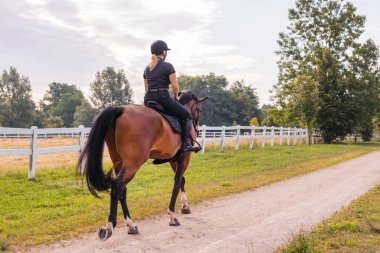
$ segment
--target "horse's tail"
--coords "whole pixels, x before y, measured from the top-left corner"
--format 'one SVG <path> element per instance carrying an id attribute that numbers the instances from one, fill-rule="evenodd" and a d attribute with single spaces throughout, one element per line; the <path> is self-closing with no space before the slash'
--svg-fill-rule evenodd
<path id="1" fill-rule="evenodd" d="M 112 176 L 112 170 L 105 174 L 103 170 L 102 161 L 103 156 L 104 142 L 107 133 L 110 129 L 114 133 L 116 119 L 123 113 L 123 107 L 115 106 L 111 106 L 102 111 L 97 117 L 93 123 L 88 139 L 87 143 L 78 160 L 78 165 L 80 165 L 84 159 L 85 161 L 85 174 L 88 188 L 92 195 L 99 198 L 99 197 L 96 191 L 106 191 L 111 188 Z"/>

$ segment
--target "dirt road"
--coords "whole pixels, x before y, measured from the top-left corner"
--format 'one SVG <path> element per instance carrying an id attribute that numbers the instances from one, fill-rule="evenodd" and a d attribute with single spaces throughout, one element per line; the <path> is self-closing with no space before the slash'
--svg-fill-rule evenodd
<path id="1" fill-rule="evenodd" d="M 178 215 L 182 226 L 169 228 L 167 215 L 155 220 L 143 221 L 138 223 L 140 234 L 136 236 L 127 235 L 127 230 L 119 225 L 114 231 L 114 235 L 107 242 L 100 242 L 96 239 L 95 232 L 87 235 L 82 238 L 64 242 L 64 247 L 59 244 L 34 248 L 31 252 L 47 252 L 51 253 L 66 252 L 72 253 L 77 252 L 134 252 L 236 252 L 271 252 L 286 241 L 291 232 L 297 231 L 301 228 L 308 229 L 330 216 L 336 211 L 361 195 L 380 182 L 380 150 L 361 157 L 332 167 L 260 188 L 254 191 L 208 201 L 192 207 L 192 215 Z"/>

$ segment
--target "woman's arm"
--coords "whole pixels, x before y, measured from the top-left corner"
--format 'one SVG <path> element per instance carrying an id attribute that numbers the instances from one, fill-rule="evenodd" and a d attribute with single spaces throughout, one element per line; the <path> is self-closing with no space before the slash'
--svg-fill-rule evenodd
<path id="1" fill-rule="evenodd" d="M 147 79 L 144 79 L 145 92 L 149 91 L 148 90 L 148 86 Z"/>
<path id="2" fill-rule="evenodd" d="M 169 79 L 173 89 L 173 92 L 175 100 L 176 100 L 180 99 L 178 97 L 179 88 L 177 80 L 176 75 L 177 74 L 173 73 L 169 75 Z"/>

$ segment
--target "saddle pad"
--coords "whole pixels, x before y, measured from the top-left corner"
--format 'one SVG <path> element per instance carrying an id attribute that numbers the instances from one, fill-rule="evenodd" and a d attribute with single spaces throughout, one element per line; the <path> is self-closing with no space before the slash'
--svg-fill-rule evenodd
<path id="1" fill-rule="evenodd" d="M 158 103 L 153 101 L 149 101 L 146 106 L 160 113 L 168 122 L 174 132 L 180 134 L 182 133 L 182 128 L 180 123 L 178 119 L 165 110 L 165 108 Z"/>

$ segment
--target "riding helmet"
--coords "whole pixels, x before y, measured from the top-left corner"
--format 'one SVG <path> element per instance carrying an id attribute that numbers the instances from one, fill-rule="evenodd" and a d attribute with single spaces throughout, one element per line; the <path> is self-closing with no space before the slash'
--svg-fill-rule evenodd
<path id="1" fill-rule="evenodd" d="M 154 41 L 151 45 L 151 53 L 154 54 L 158 55 L 162 53 L 165 50 L 170 50 L 165 42 L 161 40 L 158 40 Z"/>

